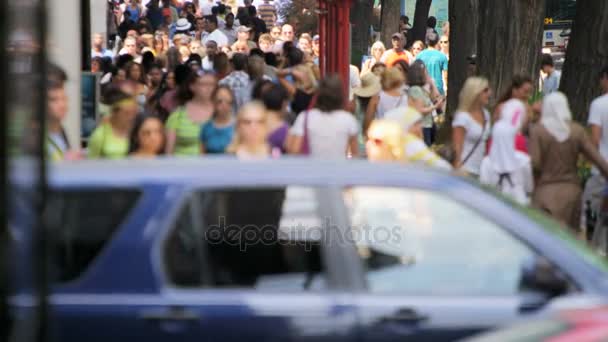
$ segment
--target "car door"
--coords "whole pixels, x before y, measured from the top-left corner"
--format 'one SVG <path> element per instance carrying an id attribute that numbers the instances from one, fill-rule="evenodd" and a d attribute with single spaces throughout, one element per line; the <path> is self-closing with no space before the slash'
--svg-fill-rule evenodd
<path id="1" fill-rule="evenodd" d="M 348 276 L 335 260 L 341 259 L 340 251 L 326 243 L 324 236 L 335 215 L 323 189 L 291 186 L 284 188 L 226 189 L 203 190 L 196 193 L 192 200 L 192 224 L 176 226 L 161 244 L 163 262 L 165 266 L 163 298 L 170 307 L 195 320 L 198 327 L 191 336 L 197 341 L 235 341 L 250 340 L 279 341 L 347 341 L 354 340 L 357 326 L 356 310 L 344 288 Z"/>
<path id="2" fill-rule="evenodd" d="M 492 222 L 466 206 L 441 194 L 423 190 L 383 187 L 353 187 L 344 191 L 344 199 L 351 216 L 351 225 L 360 260 L 366 269 L 364 275 L 368 289 L 356 298 L 364 341 L 391 341 L 405 338 L 416 341 L 450 341 L 486 329 L 510 322 L 535 309 L 523 306 L 520 290 L 524 266 L 535 260 L 535 252 Z"/>

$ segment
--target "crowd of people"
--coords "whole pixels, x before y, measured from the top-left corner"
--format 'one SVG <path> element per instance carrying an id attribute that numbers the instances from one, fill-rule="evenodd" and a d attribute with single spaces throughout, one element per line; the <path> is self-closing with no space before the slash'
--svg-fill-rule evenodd
<path id="1" fill-rule="evenodd" d="M 608 87 L 608 69 L 601 70 L 600 77 L 604 95 L 592 103 L 589 118 L 592 135 L 590 139 L 583 127 L 573 121 L 566 97 L 557 91 L 560 76 L 550 56 L 543 56 L 542 70 L 547 76 L 543 85 L 544 99 L 532 104 L 535 79 L 515 74 L 509 88 L 489 110 L 492 92 L 487 78 L 470 76 L 460 90 L 457 110 L 453 113 L 451 142 L 439 150 L 435 144 L 436 127 L 442 123 L 448 89 L 446 80 L 449 55 L 449 24 L 443 25 L 443 36 L 436 33 L 434 17 L 430 19 L 426 40 L 407 44 L 409 22 L 403 17 L 400 31 L 392 35 L 392 48 L 387 50 L 380 40 L 371 45 L 369 58 L 359 68 L 352 65 L 349 81 L 330 75 L 321 79 L 318 64 L 320 38 L 312 33 L 296 33 L 291 25 L 276 26 L 276 11 L 267 0 L 259 10 L 248 1 L 234 13 L 221 2 L 207 7 L 198 7 L 196 3 L 186 1 L 180 8 L 169 1 L 150 0 L 144 8 L 137 0 L 126 1 L 112 13 L 119 22 L 116 43 L 112 52 L 104 47 L 106 41 L 102 35 L 94 35 L 92 53 L 92 71 L 102 73 L 101 83 L 103 98 L 98 125 L 88 140 L 86 158 L 147 158 L 162 155 L 187 156 L 227 154 L 246 159 L 275 158 L 287 154 L 326 158 L 366 158 L 374 162 L 391 161 L 418 163 L 445 170 L 455 170 L 496 188 L 519 203 L 540 208 L 576 230 L 580 227 L 582 190 L 578 176 L 578 156 L 583 153 L 596 167 L 586 193 L 601 193 L 608 175 Z M 52 160 L 79 158 L 63 134 L 61 123 L 66 111 L 63 78 L 58 70 L 49 83 L 48 151 Z M 344 82 L 350 83 L 350 93 L 344 94 Z"/>

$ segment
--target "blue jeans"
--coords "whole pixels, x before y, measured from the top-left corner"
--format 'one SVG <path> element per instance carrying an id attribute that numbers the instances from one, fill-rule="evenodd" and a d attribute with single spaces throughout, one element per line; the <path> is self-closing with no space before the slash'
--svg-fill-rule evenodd
<path id="1" fill-rule="evenodd" d="M 434 127 L 424 128 L 423 129 L 423 138 L 426 145 L 430 147 L 434 142 L 435 140 L 435 125 L 432 126 Z"/>

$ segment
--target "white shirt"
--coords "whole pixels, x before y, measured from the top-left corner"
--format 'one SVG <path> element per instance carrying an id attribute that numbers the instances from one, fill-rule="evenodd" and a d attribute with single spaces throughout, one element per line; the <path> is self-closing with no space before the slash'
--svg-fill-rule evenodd
<path id="1" fill-rule="evenodd" d="M 484 114 L 486 126 L 484 131 L 482 126 L 472 118 L 470 114 L 466 112 L 458 112 L 455 116 L 451 127 L 462 127 L 466 130 L 461 156 L 461 161 L 471 154 L 466 163 L 462 166 L 464 170 L 475 175 L 479 175 L 482 160 L 484 157 L 486 149 L 486 142 L 491 132 L 490 125 L 490 114 L 484 108 Z M 481 136 L 483 138 L 473 152 L 476 143 Z"/>
<path id="2" fill-rule="evenodd" d="M 234 25 L 231 29 L 228 29 L 224 27 L 221 31 L 225 34 L 228 39 L 228 45 L 231 45 L 235 43 L 237 39 L 238 35 L 238 33 Z"/>
<path id="3" fill-rule="evenodd" d="M 301 137 L 307 136 L 309 142 L 310 156 L 331 159 L 345 159 L 347 154 L 347 150 L 350 139 L 357 136 L 359 132 L 359 126 L 357 121 L 352 114 L 343 110 L 337 110 L 330 113 L 324 113 L 317 109 L 313 109 L 308 112 L 307 134 L 305 132 L 305 124 L 306 112 L 300 113 L 291 129 L 291 133 L 296 136 Z"/>
<path id="4" fill-rule="evenodd" d="M 209 40 L 212 40 L 216 42 L 219 48 L 220 47 L 227 46 L 228 44 L 228 40 L 227 36 L 218 29 L 217 29 L 202 38 L 202 42 L 204 46 Z"/>
<path id="5" fill-rule="evenodd" d="M 215 2 L 214 1 L 206 0 L 199 0 L 199 8 L 201 9 L 201 13 L 203 16 L 212 15 L 212 7 L 215 6 Z"/>
<path id="6" fill-rule="evenodd" d="M 599 151 L 604 159 L 608 160 L 608 93 L 597 98 L 591 103 L 588 121 L 588 125 L 595 125 L 601 127 L 601 136 L 599 144 Z M 600 174 L 595 166 L 592 170 L 593 174 Z"/>
<path id="7" fill-rule="evenodd" d="M 533 177 L 530 158 L 529 156 L 521 152 L 517 151 L 516 156 L 519 166 L 515 171 L 509 173 L 509 179 L 503 179 L 501 185 L 500 176 L 495 170 L 490 157 L 488 156 L 483 159 L 480 170 L 480 182 L 487 185 L 494 186 L 504 194 L 510 197 L 517 202 L 523 205 L 529 204 L 529 199 L 528 194 L 532 193 L 533 189 Z"/>
<path id="8" fill-rule="evenodd" d="M 202 69 L 206 71 L 213 71 L 214 66 L 212 61 L 210 60 L 208 56 L 206 56 L 206 57 L 202 59 Z"/>

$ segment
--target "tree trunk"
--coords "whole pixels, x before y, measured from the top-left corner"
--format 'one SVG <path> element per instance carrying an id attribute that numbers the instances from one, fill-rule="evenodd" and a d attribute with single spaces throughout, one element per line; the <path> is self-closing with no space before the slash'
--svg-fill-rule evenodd
<path id="1" fill-rule="evenodd" d="M 373 6 L 374 0 L 356 0 L 353 4 L 350 21 L 352 26 L 351 51 L 351 64 L 361 67 L 362 56 L 367 54 L 367 50 L 370 43 L 370 26 L 372 25 L 373 13 Z"/>
<path id="2" fill-rule="evenodd" d="M 590 103 L 594 97 L 598 96 L 600 92 L 598 85 L 598 74 L 602 67 L 608 65 L 608 0 L 583 0 L 577 1 L 576 14 L 571 33 L 561 80 L 560 90 L 568 96 L 573 115 L 577 120 L 586 121 Z"/>
<path id="3" fill-rule="evenodd" d="M 479 0 L 451 0 L 449 3 L 449 22 L 452 23 L 449 38 L 451 47 L 448 74 L 448 85 L 446 119 L 439 132 L 439 142 L 445 142 L 451 137 L 451 123 L 458 104 L 458 95 L 468 75 L 468 69 L 469 65 L 467 57 L 477 53 L 477 28 L 479 20 Z"/>
<path id="4" fill-rule="evenodd" d="M 416 0 L 413 28 L 412 29 L 412 34 L 410 35 L 408 44 L 413 44 L 414 41 L 419 40 L 426 41 L 427 23 L 432 0 Z"/>
<path id="5" fill-rule="evenodd" d="M 381 38 L 387 49 L 392 48 L 391 37 L 394 33 L 399 31 L 400 7 L 400 0 L 383 0 L 382 2 L 381 21 L 382 25 Z"/>
<path id="6" fill-rule="evenodd" d="M 489 79 L 494 96 L 493 106 L 498 98 L 509 86 L 513 75 L 520 74 L 529 76 L 534 80 L 538 79 L 540 63 L 545 6 L 545 0 L 479 0 L 480 16 L 478 31 L 478 58 L 479 74 Z"/>

